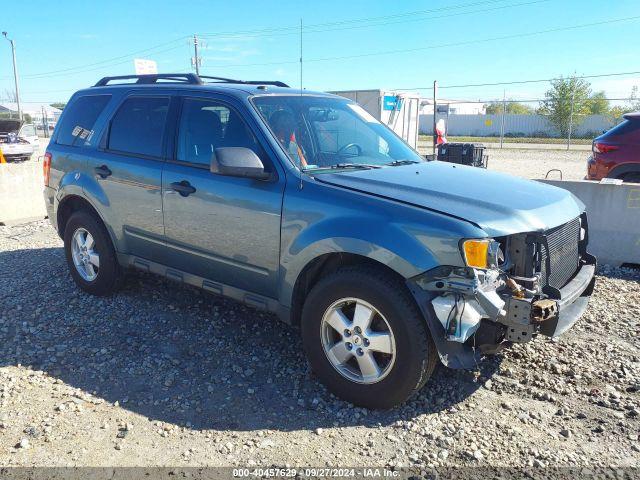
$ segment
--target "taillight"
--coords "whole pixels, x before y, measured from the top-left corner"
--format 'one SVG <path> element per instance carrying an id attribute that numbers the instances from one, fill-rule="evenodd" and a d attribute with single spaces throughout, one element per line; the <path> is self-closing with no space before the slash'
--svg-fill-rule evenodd
<path id="1" fill-rule="evenodd" d="M 43 167 L 44 184 L 45 186 L 49 186 L 50 174 L 52 155 L 50 152 L 46 152 L 44 156 Z"/>
<path id="2" fill-rule="evenodd" d="M 598 142 L 594 142 L 593 145 L 592 149 L 594 153 L 598 153 L 602 154 L 617 150 L 620 148 L 617 146 Z"/>

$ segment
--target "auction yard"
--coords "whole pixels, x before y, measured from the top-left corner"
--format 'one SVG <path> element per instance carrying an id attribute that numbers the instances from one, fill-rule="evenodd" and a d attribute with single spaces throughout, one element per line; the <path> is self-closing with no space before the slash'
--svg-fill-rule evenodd
<path id="1" fill-rule="evenodd" d="M 308 372 L 297 330 L 236 303 L 147 274 L 131 273 L 119 294 L 109 298 L 95 298 L 80 291 L 71 280 L 60 241 L 47 220 L 0 229 L 0 408 L 0 466 L 44 466 L 222 466 L 348 465 L 403 466 L 527 466 L 615 467 L 636 466 L 640 460 L 640 353 L 636 339 L 640 328 L 640 274 L 635 270 L 601 267 L 588 311 L 572 330 L 555 342 L 541 337 L 483 362 L 475 372 L 439 369 L 416 399 L 392 411 L 366 411 L 332 397 Z"/>

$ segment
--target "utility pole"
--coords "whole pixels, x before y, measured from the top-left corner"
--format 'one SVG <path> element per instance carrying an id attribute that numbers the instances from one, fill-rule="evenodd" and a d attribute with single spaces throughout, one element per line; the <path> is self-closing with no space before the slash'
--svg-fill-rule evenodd
<path id="1" fill-rule="evenodd" d="M 198 39 L 196 34 L 195 33 L 193 37 L 194 51 L 194 56 L 192 60 L 192 63 L 195 68 L 197 76 L 198 75 L 200 74 L 199 69 L 201 62 L 201 57 L 199 57 L 198 52 Z"/>
<path id="2" fill-rule="evenodd" d="M 572 85 L 571 100 L 570 111 L 569 126 L 568 131 L 567 146 L 567 150 L 571 149 L 570 148 L 572 131 L 573 124 L 574 104 L 575 89 L 575 85 Z"/>
<path id="3" fill-rule="evenodd" d="M 501 120 L 500 141 L 500 149 L 504 148 L 503 147 L 504 131 L 505 118 L 506 106 L 506 90 L 503 90 L 502 112 Z"/>
<path id="4" fill-rule="evenodd" d="M 437 135 L 436 125 L 437 121 L 436 117 L 437 111 L 437 80 L 434 80 L 433 85 L 433 150 L 432 152 L 435 158 L 436 153 Z"/>
<path id="5" fill-rule="evenodd" d="M 20 101 L 19 87 L 17 67 L 16 60 L 15 45 L 13 40 L 7 37 L 7 32 L 3 30 L 2 35 L 11 43 L 12 53 L 13 65 L 15 88 L 16 100 L 18 112 L 18 116 L 21 121 L 22 119 L 22 113 Z"/>

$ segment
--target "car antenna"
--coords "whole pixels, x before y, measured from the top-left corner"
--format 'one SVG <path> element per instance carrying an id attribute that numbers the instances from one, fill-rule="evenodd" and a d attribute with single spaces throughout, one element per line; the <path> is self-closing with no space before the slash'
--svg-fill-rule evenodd
<path id="1" fill-rule="evenodd" d="M 300 85 L 300 91 L 301 101 L 303 96 L 302 92 L 303 88 L 303 21 L 301 16 L 300 21 L 300 55 L 299 59 L 300 67 L 299 77 Z M 303 176 L 302 167 L 302 159 L 299 155 L 299 189 L 302 190 L 303 188 L 303 181 L 302 174 Z"/>

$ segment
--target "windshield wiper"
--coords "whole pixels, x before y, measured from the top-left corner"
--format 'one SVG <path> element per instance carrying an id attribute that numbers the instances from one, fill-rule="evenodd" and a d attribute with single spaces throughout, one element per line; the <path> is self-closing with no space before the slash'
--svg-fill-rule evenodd
<path id="1" fill-rule="evenodd" d="M 421 163 L 420 161 L 410 160 L 405 159 L 403 160 L 396 160 L 392 162 L 386 164 L 384 165 L 393 166 L 398 166 L 403 165 L 416 164 Z"/>
<path id="2" fill-rule="evenodd" d="M 354 163 L 338 163 L 328 166 L 324 166 L 310 167 L 304 170 L 313 170 L 334 169 L 377 169 L 382 167 L 379 165 L 368 164 Z"/>
<path id="3" fill-rule="evenodd" d="M 369 164 L 353 163 L 338 163 L 333 165 L 329 167 L 333 169 L 344 168 L 364 168 L 371 169 L 382 168 L 378 165 Z"/>

